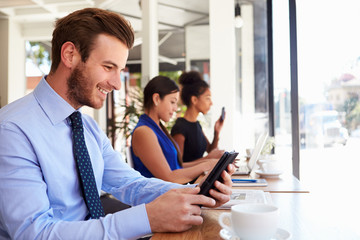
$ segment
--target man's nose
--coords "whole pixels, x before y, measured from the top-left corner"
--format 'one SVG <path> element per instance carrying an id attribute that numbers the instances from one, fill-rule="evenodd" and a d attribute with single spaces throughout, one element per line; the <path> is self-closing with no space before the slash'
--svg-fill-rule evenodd
<path id="1" fill-rule="evenodd" d="M 113 77 L 111 79 L 109 83 L 110 83 L 110 85 L 114 88 L 112 89 L 119 90 L 120 90 L 121 86 L 121 72 L 116 72 L 118 73 L 115 73 Z"/>

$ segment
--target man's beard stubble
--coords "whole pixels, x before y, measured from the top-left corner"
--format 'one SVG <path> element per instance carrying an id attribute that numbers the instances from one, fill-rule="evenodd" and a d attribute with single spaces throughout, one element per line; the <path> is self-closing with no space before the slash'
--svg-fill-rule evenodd
<path id="1" fill-rule="evenodd" d="M 94 104 L 91 100 L 91 92 L 92 94 L 91 85 L 90 87 L 88 83 L 88 79 L 84 74 L 84 69 L 83 64 L 80 68 L 78 64 L 73 71 L 70 76 L 67 80 L 68 89 L 67 96 L 70 101 L 76 105 L 84 106 L 84 105 L 95 108 Z"/>

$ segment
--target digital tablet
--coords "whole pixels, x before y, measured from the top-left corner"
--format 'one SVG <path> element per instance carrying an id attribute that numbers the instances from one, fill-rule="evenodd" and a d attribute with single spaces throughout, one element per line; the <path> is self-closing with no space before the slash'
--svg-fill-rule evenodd
<path id="1" fill-rule="evenodd" d="M 211 189 L 215 189 L 214 185 L 213 187 L 215 181 L 218 180 L 222 182 L 223 178 L 222 180 L 221 173 L 225 170 L 226 170 L 228 165 L 234 162 L 235 159 L 238 154 L 238 152 L 231 151 L 233 152 L 224 152 L 224 153 L 213 169 L 202 184 L 201 183 L 199 195 L 200 194 L 202 194 L 206 196 L 210 196 L 209 194 L 209 190 Z"/>

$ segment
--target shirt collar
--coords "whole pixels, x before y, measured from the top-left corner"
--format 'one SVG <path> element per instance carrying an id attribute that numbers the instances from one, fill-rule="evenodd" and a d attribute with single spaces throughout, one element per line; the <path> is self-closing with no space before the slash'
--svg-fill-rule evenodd
<path id="1" fill-rule="evenodd" d="M 69 115 L 75 111 L 75 109 L 58 94 L 52 88 L 47 82 L 46 79 L 47 75 L 45 75 L 34 90 L 34 95 L 38 102 L 41 107 L 52 123 L 54 125 L 66 119 Z"/>

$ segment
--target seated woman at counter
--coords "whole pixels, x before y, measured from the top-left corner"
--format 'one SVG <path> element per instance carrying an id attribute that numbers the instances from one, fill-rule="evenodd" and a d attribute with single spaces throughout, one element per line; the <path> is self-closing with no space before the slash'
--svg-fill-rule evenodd
<path id="1" fill-rule="evenodd" d="M 182 86 L 181 95 L 181 101 L 188 107 L 183 118 L 178 118 L 171 131 L 171 135 L 178 145 L 183 158 L 184 166 L 190 166 L 211 158 L 220 158 L 224 151 L 218 149 L 219 135 L 224 123 L 224 119 L 219 118 L 216 122 L 214 128 L 214 137 L 212 142 L 210 143 L 204 133 L 198 120 L 197 120 L 199 113 L 205 114 L 209 111 L 212 104 L 211 96 L 211 92 L 208 84 L 204 81 L 199 72 L 195 71 L 188 72 L 184 72 L 179 78 L 179 82 Z M 205 151 L 209 154 L 203 158 Z"/>
<path id="2" fill-rule="evenodd" d="M 132 134 L 131 147 L 131 152 L 134 164 L 134 168 L 146 177 L 155 177 L 167 181 L 184 184 L 192 181 L 203 173 L 212 169 L 216 163 L 218 159 L 213 159 L 188 167 L 183 168 L 182 164 L 181 155 L 176 144 L 171 137 L 167 130 L 160 121 L 168 122 L 178 108 L 177 104 L 179 97 L 179 89 L 175 82 L 167 77 L 161 76 L 157 76 L 150 81 L 146 86 L 144 90 L 144 110 L 145 114 L 141 115 L 139 121 Z"/>

